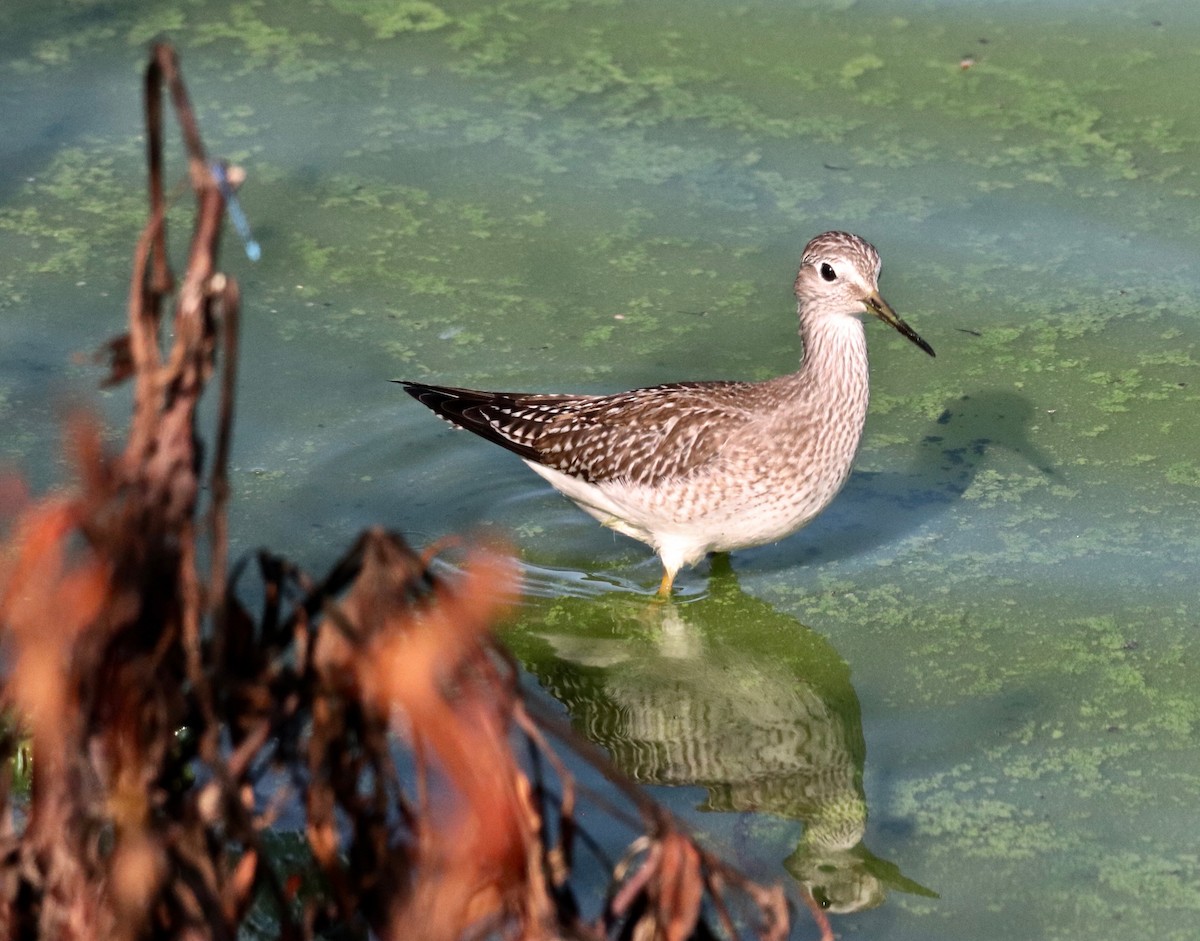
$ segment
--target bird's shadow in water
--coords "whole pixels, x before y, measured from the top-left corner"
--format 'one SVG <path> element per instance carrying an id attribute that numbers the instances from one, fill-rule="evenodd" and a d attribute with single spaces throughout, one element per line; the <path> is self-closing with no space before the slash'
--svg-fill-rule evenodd
<path id="1" fill-rule="evenodd" d="M 708 594 L 685 604 L 646 605 L 616 593 L 595 597 L 558 597 L 532 626 L 506 635 L 505 641 L 550 694 L 567 708 L 577 729 L 607 750 L 621 769 L 642 784 L 702 787 L 708 796 L 699 809 L 710 812 L 767 814 L 803 823 L 803 835 L 783 864 L 810 899 L 831 913 L 848 913 L 877 907 L 890 891 L 934 895 L 866 847 L 867 802 L 862 780 L 866 753 L 859 700 L 850 681 L 850 668 L 827 639 L 760 600 L 745 594 L 725 562 L 717 559 Z M 743 864 L 761 858 L 761 848 L 736 847 Z"/>
<path id="2" fill-rule="evenodd" d="M 1034 408 L 1027 398 L 1011 392 L 989 390 L 951 399 L 916 447 L 916 454 L 908 469 L 900 471 L 855 471 L 834 503 L 805 529 L 784 542 L 741 554 L 748 558 L 755 557 L 755 567 L 771 569 L 851 558 L 902 538 L 948 510 L 962 497 L 991 452 L 1000 448 L 1021 455 L 1047 477 L 1059 477 L 1048 457 L 1028 437 L 1028 427 L 1034 418 Z"/>

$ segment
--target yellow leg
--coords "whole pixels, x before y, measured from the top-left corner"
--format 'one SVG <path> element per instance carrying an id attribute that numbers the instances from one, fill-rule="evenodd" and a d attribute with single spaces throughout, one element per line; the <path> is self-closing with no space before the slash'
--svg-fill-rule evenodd
<path id="1" fill-rule="evenodd" d="M 674 576 L 676 574 L 668 569 L 665 569 L 657 594 L 658 598 L 663 600 L 669 599 L 671 595 Z"/>

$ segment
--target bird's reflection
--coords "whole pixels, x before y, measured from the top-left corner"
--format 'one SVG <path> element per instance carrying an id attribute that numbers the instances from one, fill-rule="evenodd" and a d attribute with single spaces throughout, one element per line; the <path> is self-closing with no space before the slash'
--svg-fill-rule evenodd
<path id="1" fill-rule="evenodd" d="M 933 895 L 863 844 L 868 815 L 862 780 L 865 752 L 859 704 L 846 663 L 823 637 L 741 591 L 727 565 L 716 562 L 708 596 L 693 603 L 648 606 L 618 598 L 559 598 L 536 633 L 520 632 L 509 641 L 546 688 L 567 707 L 578 729 L 609 751 L 618 767 L 643 784 L 699 785 L 707 790 L 706 810 L 768 813 L 803 822 L 803 837 L 784 865 L 824 909 L 844 913 L 875 907 L 892 890 Z"/>

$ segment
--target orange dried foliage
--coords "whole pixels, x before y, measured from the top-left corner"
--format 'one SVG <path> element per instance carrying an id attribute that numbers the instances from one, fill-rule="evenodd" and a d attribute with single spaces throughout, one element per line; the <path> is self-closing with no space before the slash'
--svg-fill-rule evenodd
<path id="1" fill-rule="evenodd" d="M 64 731 L 73 727 L 77 698 L 68 678 L 69 657 L 76 638 L 99 614 L 109 594 L 109 568 L 93 554 L 85 551 L 80 559 L 69 561 L 68 540 L 78 531 L 79 503 L 65 498 L 54 498 L 28 508 L 18 519 L 0 568 L 0 619 L 10 643 L 11 673 L 3 695 L 15 710 L 19 722 L 26 725 L 40 742 L 39 765 L 53 770 L 62 768 L 62 750 L 67 742 Z"/>
<path id="2" fill-rule="evenodd" d="M 685 941 L 692 936 L 698 920 L 705 887 L 701 872 L 700 856 L 694 844 L 679 833 L 671 833 L 660 842 L 659 883 L 655 892 L 655 913 L 664 941 Z"/>
<path id="3" fill-rule="evenodd" d="M 649 941 L 685 941 L 694 935 L 699 921 L 701 906 L 707 888 L 700 852 L 692 841 L 677 831 L 667 831 L 659 839 L 639 841 L 648 847 L 641 863 L 634 874 L 622 885 L 611 906 L 616 913 L 636 912 L 632 932 L 634 938 Z"/>
<path id="4" fill-rule="evenodd" d="M 5 668 L 0 696 L 7 713 L 6 721 L 28 732 L 34 744 L 32 799 L 23 840 L 4 848 L 10 853 L 23 845 L 29 859 L 41 860 L 42 913 L 36 923 L 45 936 L 90 937 L 118 923 L 95 880 L 95 858 L 86 851 L 81 829 L 91 801 L 79 791 L 91 788 L 90 775 L 80 773 L 79 756 L 86 740 L 80 651 L 114 605 L 112 560 L 97 552 L 84 533 L 93 500 L 86 496 L 57 496 L 18 507 L 0 555 L 0 628 Z M 94 425 L 77 417 L 70 424 L 70 441 L 77 453 L 90 454 L 98 438 Z M 16 891 L 11 870 L 0 872 L 0 924 L 15 914 L 5 904 L 5 895 Z"/>
<path id="5" fill-rule="evenodd" d="M 364 693 L 379 709 L 400 711 L 404 720 L 396 725 L 416 753 L 432 758 L 426 775 L 449 783 L 457 799 L 448 807 L 430 806 L 418 823 L 416 883 L 391 917 L 393 926 L 423 924 L 424 937 L 438 941 L 459 938 L 472 926 L 512 917 L 524 926 L 524 938 L 550 937 L 552 912 L 541 867 L 540 818 L 531 801 L 530 783 L 511 752 L 513 691 L 496 682 L 497 665 L 490 659 L 489 635 L 515 593 L 516 573 L 511 558 L 494 552 L 475 552 L 468 557 L 462 577 L 453 585 L 438 588 L 432 605 L 420 607 L 410 618 L 393 621 L 377 634 L 360 663 Z M 357 589 L 346 602 L 347 612 L 372 606 Z M 370 582 L 368 563 L 358 585 Z"/>

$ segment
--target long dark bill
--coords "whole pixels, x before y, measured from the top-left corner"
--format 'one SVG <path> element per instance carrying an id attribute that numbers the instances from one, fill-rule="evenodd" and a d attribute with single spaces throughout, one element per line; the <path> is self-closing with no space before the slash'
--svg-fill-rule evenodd
<path id="1" fill-rule="evenodd" d="M 936 355 L 932 347 L 917 334 L 905 321 L 901 319 L 879 294 L 875 293 L 866 298 L 865 302 L 868 307 L 879 319 L 893 327 L 900 333 L 932 357 Z"/>

